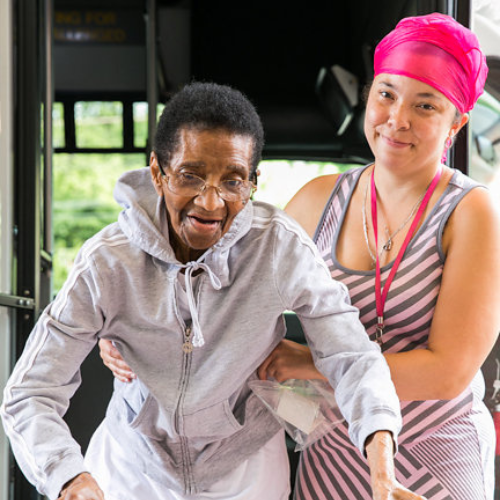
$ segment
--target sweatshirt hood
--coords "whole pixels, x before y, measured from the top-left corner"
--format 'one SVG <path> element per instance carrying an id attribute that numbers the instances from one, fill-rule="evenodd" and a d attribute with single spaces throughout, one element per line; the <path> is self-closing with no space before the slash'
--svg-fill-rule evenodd
<path id="1" fill-rule="evenodd" d="M 207 274 L 213 287 L 217 290 L 228 285 L 230 280 L 228 261 L 230 250 L 251 228 L 253 216 L 253 207 L 250 200 L 233 221 L 229 229 L 217 243 L 205 251 L 199 259 L 185 264 L 178 261 L 169 241 L 167 212 L 163 197 L 158 196 L 154 188 L 149 168 L 143 168 L 124 173 L 118 180 L 114 192 L 115 199 L 123 208 L 118 219 L 119 226 L 132 243 L 151 256 L 168 265 L 168 275 L 177 275 L 183 268 L 187 296 L 192 319 L 193 343 L 195 347 L 203 345 L 204 341 L 198 319 L 197 304 L 193 293 L 191 276 L 193 272 L 202 268 Z"/>

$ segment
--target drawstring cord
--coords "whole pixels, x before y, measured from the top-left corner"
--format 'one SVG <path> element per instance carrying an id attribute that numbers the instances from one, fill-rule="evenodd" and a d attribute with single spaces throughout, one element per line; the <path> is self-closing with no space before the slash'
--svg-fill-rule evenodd
<path id="1" fill-rule="evenodd" d="M 184 277 L 188 304 L 192 319 L 192 326 L 193 338 L 192 343 L 194 347 L 199 347 L 203 346 L 205 342 L 199 322 L 197 305 L 195 301 L 191 278 L 194 271 L 201 269 L 207 272 L 214 290 L 221 290 L 221 283 L 218 277 L 213 272 L 209 266 L 201 262 L 188 262 L 185 267 L 185 275 Z"/>

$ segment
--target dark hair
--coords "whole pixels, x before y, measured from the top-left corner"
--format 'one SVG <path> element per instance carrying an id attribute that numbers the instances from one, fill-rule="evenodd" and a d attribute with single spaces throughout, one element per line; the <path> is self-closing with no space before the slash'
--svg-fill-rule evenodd
<path id="1" fill-rule="evenodd" d="M 239 91 L 228 86 L 211 83 L 194 82 L 185 86 L 171 98 L 165 107 L 159 120 L 155 137 L 154 150 L 161 165 L 167 165 L 179 145 L 181 129 L 192 129 L 199 130 L 222 129 L 235 134 L 251 137 L 254 141 L 250 178 L 256 182 L 256 170 L 261 159 L 264 142 L 263 126 L 255 108 L 246 96 Z"/>

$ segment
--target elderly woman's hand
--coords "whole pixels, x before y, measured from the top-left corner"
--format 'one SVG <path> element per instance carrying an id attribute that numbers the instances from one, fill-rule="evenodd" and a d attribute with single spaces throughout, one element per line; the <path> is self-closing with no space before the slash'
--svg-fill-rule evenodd
<path id="1" fill-rule="evenodd" d="M 131 369 L 125 362 L 116 348 L 110 340 L 101 339 L 99 342 L 100 355 L 103 361 L 105 366 L 109 368 L 117 379 L 123 382 L 130 382 L 137 377 L 136 376 Z"/>
<path id="2" fill-rule="evenodd" d="M 395 480 L 389 482 L 377 481 L 372 483 L 373 499 L 376 500 L 425 500 L 425 497 L 416 494 L 404 487 Z"/>
<path id="3" fill-rule="evenodd" d="M 379 431 L 370 436 L 367 440 L 365 448 L 370 469 L 372 491 L 374 500 L 425 500 L 425 498 L 412 492 L 404 487 L 396 481 L 394 472 L 393 443 L 392 434 L 387 431 Z"/>
<path id="4" fill-rule="evenodd" d="M 61 491 L 57 500 L 104 500 L 105 498 L 102 491 L 93 477 L 88 473 L 82 473 L 66 483 Z"/>

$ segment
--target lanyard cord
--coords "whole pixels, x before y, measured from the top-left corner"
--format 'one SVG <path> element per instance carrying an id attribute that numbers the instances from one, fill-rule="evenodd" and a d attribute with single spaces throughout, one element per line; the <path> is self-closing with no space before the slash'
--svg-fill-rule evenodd
<path id="1" fill-rule="evenodd" d="M 382 291 L 381 280 L 380 262 L 378 252 L 376 252 L 376 267 L 375 284 L 376 306 L 377 317 L 376 340 L 381 345 L 384 326 L 384 318 L 383 316 L 385 304 L 389 289 L 400 263 L 418 224 L 421 219 L 429 201 L 442 175 L 442 168 L 440 167 L 436 173 L 423 198 L 416 214 L 409 229 L 406 234 L 405 239 L 398 253 Z M 372 220 L 375 242 L 375 248 L 378 249 L 377 203 L 376 198 L 376 188 L 374 178 L 374 167 L 371 174 L 371 204 Z"/>

